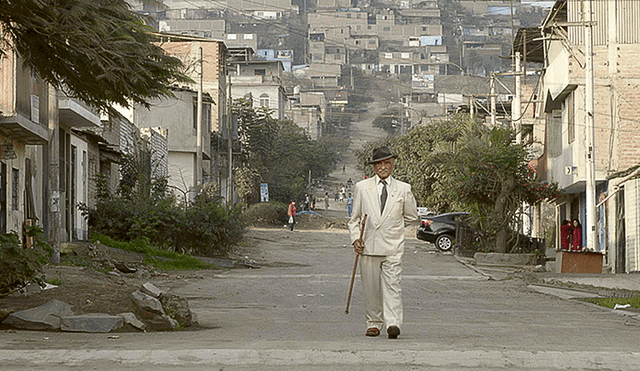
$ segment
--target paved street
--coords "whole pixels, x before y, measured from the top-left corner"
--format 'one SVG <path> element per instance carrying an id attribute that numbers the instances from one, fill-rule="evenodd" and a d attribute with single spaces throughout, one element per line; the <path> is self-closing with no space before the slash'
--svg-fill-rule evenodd
<path id="1" fill-rule="evenodd" d="M 564 300 L 529 289 L 519 279 L 495 281 L 458 261 L 454 256 L 437 252 L 430 246 L 411 237 L 407 243 L 404 262 L 403 290 L 405 309 L 405 322 L 399 340 L 365 337 L 360 284 L 356 281 L 350 315 L 344 313 L 354 256 L 345 230 L 313 231 L 251 230 L 243 253 L 261 264 L 261 268 L 188 273 L 186 278 L 172 276 L 152 280 L 159 287 L 186 296 L 205 330 L 167 333 L 121 333 L 117 339 L 108 339 L 113 334 L 81 334 L 20 331 L 0 334 L 0 361 L 3 370 L 65 370 L 69 369 L 122 370 L 403 370 L 419 369 L 510 370 L 550 370 L 579 369 L 636 370 L 640 368 L 640 352 L 637 347 L 640 322 L 575 300 Z"/>

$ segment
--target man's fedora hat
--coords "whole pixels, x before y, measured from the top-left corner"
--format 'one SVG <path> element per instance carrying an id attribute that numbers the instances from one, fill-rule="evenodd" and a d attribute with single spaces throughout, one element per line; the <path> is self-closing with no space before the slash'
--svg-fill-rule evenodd
<path id="1" fill-rule="evenodd" d="M 370 163 L 368 164 L 373 164 L 377 162 L 391 158 L 393 158 L 397 157 L 396 155 L 392 154 L 388 147 L 384 146 L 385 147 L 374 148 L 373 153 L 372 160 L 368 162 Z"/>

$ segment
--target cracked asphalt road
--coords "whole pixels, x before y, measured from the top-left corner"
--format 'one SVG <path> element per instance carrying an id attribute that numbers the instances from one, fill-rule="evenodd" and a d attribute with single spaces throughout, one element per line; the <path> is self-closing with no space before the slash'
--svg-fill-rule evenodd
<path id="1" fill-rule="evenodd" d="M 344 313 L 354 255 L 345 230 L 290 231 L 278 229 L 252 229 L 241 253 L 258 262 L 262 268 L 209 271 L 177 278 L 178 273 L 151 281 L 157 286 L 187 297 L 205 330 L 165 333 L 122 333 L 118 339 L 109 339 L 107 334 L 50 333 L 25 331 L 0 334 L 0 362 L 3 370 L 38 369 L 58 370 L 73 369 L 197 370 L 204 369 L 242 370 L 359 370 L 461 369 L 494 370 L 514 369 L 529 370 L 593 369 L 640 370 L 640 354 L 637 347 L 638 322 L 598 307 L 537 292 L 518 279 L 496 281 L 460 263 L 454 256 L 438 252 L 431 246 L 408 235 L 404 259 L 403 290 L 405 321 L 400 338 L 394 342 L 383 336 L 375 338 L 365 337 L 360 281 L 356 281 L 349 316 Z"/>

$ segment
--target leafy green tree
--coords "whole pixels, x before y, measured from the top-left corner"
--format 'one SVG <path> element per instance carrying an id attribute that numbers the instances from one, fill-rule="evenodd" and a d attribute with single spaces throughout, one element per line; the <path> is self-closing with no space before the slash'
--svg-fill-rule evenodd
<path id="1" fill-rule="evenodd" d="M 278 128 L 277 121 L 271 117 L 273 111 L 268 108 L 262 107 L 257 109 L 253 108 L 251 100 L 242 98 L 233 101 L 232 112 L 237 119 L 238 131 L 238 135 L 241 146 L 241 151 L 243 158 L 243 162 L 260 163 L 265 160 L 271 148 L 273 140 L 277 132 Z"/>
<path id="2" fill-rule="evenodd" d="M 405 136 L 397 137 L 389 137 L 376 142 L 370 142 L 354 153 L 357 159 L 356 169 L 363 172 L 367 176 L 374 176 L 373 168 L 368 164 L 373 149 L 382 146 L 388 146 L 398 156 L 394 171 L 394 177 L 411 184 L 414 194 L 419 205 L 426 206 L 438 212 L 446 212 L 454 210 L 464 210 L 465 206 L 460 201 L 457 195 L 451 195 L 443 185 L 447 175 L 443 170 L 445 164 L 433 158 L 436 153 L 454 150 L 458 139 L 464 131 L 465 124 L 468 120 L 468 115 L 460 115 L 441 122 L 435 122 L 430 125 L 416 127 Z"/>
<path id="3" fill-rule="evenodd" d="M 259 182 L 265 182 L 269 184 L 270 199 L 287 203 L 291 200 L 302 198 L 307 191 L 309 170 L 316 177 L 327 175 L 335 166 L 338 160 L 337 152 L 328 142 L 311 140 L 306 134 L 303 129 L 291 122 L 273 119 L 269 110 L 264 108 L 254 109 L 249 101 L 245 99 L 234 100 L 232 110 L 238 119 L 238 127 L 239 139 L 241 143 L 242 167 L 236 170 L 235 185 L 243 200 L 250 204 L 259 201 Z"/>
<path id="4" fill-rule="evenodd" d="M 293 199 L 301 199 L 308 190 L 308 178 L 310 170 L 314 177 L 322 177 L 328 175 L 335 166 L 338 160 L 338 156 L 336 150 L 323 141 L 313 141 L 307 136 L 302 128 L 289 121 L 282 121 L 273 145 L 268 166 L 268 174 L 265 178 L 269 183 L 275 199 L 283 202 L 287 202 Z"/>
<path id="5" fill-rule="evenodd" d="M 464 210 L 465 206 L 456 195 L 451 195 L 448 189 L 448 180 L 450 176 L 445 170 L 445 162 L 433 157 L 438 153 L 447 153 L 456 150 L 458 140 L 463 135 L 465 126 L 469 123 L 468 115 L 452 116 L 446 121 L 437 122 L 427 126 L 421 126 L 411 131 L 408 135 L 397 138 L 393 141 L 392 148 L 398 156 L 394 172 L 395 176 L 411 184 L 418 203 L 438 212 L 444 212 L 456 210 Z"/>
<path id="6" fill-rule="evenodd" d="M 182 72 L 183 68 L 181 60 L 167 55 L 162 48 L 153 43 L 154 37 L 141 18 L 133 12 L 125 0 L 0 0 L 0 57 L 8 50 L 13 49 L 22 57 L 24 65 L 50 84 L 91 105 L 107 109 L 114 103 L 127 107 L 130 103 L 147 105 L 147 99 L 171 96 L 170 85 L 175 82 L 188 82 L 192 81 Z"/>
<path id="7" fill-rule="evenodd" d="M 235 189 L 241 199 L 247 204 L 252 204 L 258 202 L 259 186 L 261 178 L 257 170 L 254 169 L 249 166 L 235 168 L 235 180 L 234 178 Z"/>
<path id="8" fill-rule="evenodd" d="M 489 246 L 490 251 L 509 252 L 518 245 L 518 233 L 521 217 L 521 206 L 525 203 L 532 205 L 558 197 L 559 191 L 556 183 L 549 183 L 536 177 L 535 172 L 527 166 L 527 145 L 515 143 L 515 134 L 512 130 L 501 128 L 489 128 L 470 119 L 468 115 L 453 117 L 449 120 L 415 128 L 407 136 L 391 138 L 377 143 L 371 143 L 356 153 L 359 162 L 358 169 L 364 170 L 366 175 L 373 176 L 373 172 L 367 162 L 372 148 L 382 145 L 388 145 L 398 157 L 393 176 L 411 184 L 418 203 L 440 212 L 457 211 L 472 211 L 472 226 L 479 234 L 484 246 Z"/>
<path id="9" fill-rule="evenodd" d="M 517 244 L 519 226 L 521 225 L 521 208 L 524 202 L 533 205 L 543 201 L 557 198 L 560 192 L 556 183 L 549 183 L 536 177 L 535 172 L 527 166 L 527 146 L 523 144 L 515 144 L 516 135 L 513 130 L 501 128 L 490 128 L 478 124 L 468 127 L 456 151 L 443 153 L 446 157 L 446 171 L 449 175 L 448 190 L 456 193 L 474 214 L 474 226 L 483 238 L 485 244 L 493 244 L 496 252 L 510 252 Z"/>

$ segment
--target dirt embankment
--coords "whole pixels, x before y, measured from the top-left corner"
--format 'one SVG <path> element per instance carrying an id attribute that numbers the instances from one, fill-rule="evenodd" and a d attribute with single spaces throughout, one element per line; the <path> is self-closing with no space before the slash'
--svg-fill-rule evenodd
<path id="1" fill-rule="evenodd" d="M 36 307 L 54 299 L 62 301 L 70 305 L 75 314 L 92 313 L 105 313 L 114 315 L 125 312 L 135 312 L 136 306 L 132 298 L 132 292 L 136 291 L 142 284 L 150 280 L 181 280 L 201 277 L 204 271 L 164 271 L 156 269 L 144 263 L 142 254 L 111 248 L 99 243 L 78 242 L 65 245 L 61 258 L 62 264 L 45 266 L 43 270 L 45 280 L 58 287 L 42 290 L 35 285 L 23 290 L 14 292 L 4 297 L 0 297 L 0 323 L 9 313 Z M 311 229 L 346 228 L 347 218 L 328 218 L 318 215 L 302 214 L 297 217 L 296 229 Z M 242 244 L 242 256 L 259 247 L 259 240 L 249 239 Z M 269 225 L 270 229 L 284 229 L 284 226 Z M 126 274 L 127 268 L 136 272 Z M 253 234 L 261 232 L 253 230 Z"/>

